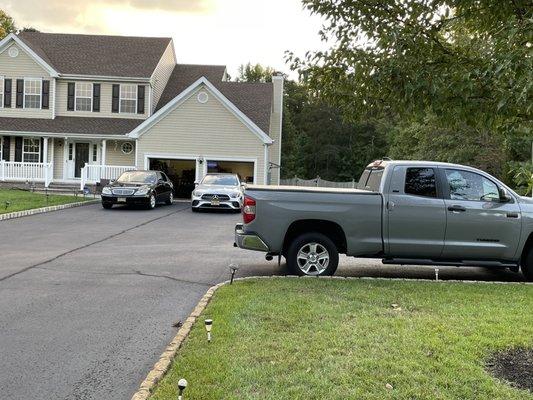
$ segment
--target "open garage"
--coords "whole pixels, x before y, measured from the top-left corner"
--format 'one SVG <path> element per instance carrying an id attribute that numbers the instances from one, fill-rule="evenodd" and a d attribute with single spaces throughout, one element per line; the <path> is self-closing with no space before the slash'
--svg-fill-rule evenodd
<path id="1" fill-rule="evenodd" d="M 190 198 L 191 192 L 194 190 L 196 178 L 196 159 L 149 159 L 149 169 L 158 170 L 165 172 L 174 185 L 175 197 L 178 198 Z"/>
<path id="2" fill-rule="evenodd" d="M 239 161 L 217 160 L 207 160 L 207 173 L 232 173 L 237 174 L 242 182 L 250 183 L 254 183 L 255 169 L 255 163 L 247 161 Z"/>

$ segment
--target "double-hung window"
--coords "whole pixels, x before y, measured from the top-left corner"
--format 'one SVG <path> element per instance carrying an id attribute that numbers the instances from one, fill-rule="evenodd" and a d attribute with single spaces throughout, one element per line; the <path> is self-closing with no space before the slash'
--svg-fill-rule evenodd
<path id="1" fill-rule="evenodd" d="M 23 159 L 22 157 L 23 162 L 39 162 L 40 160 L 41 142 L 40 138 L 24 138 L 23 141 Z"/>
<path id="2" fill-rule="evenodd" d="M 3 108 L 4 102 L 4 77 L 2 76 L 0 76 L 0 108 Z M 0 151 L 1 153 L 1 148 Z"/>
<path id="3" fill-rule="evenodd" d="M 89 82 L 76 82 L 75 87 L 75 111 L 92 111 L 92 102 L 93 88 L 93 84 Z"/>
<path id="4" fill-rule="evenodd" d="M 26 78 L 24 81 L 24 108 L 40 109 L 41 107 L 42 80 L 33 78 Z"/>
<path id="5" fill-rule="evenodd" d="M 131 84 L 120 84 L 120 108 L 119 113 L 136 113 L 137 109 L 137 85 Z"/>

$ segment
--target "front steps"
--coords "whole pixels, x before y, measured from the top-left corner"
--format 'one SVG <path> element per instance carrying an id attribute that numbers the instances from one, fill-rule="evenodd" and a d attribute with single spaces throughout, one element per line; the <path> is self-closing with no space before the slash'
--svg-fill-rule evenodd
<path id="1" fill-rule="evenodd" d="M 70 183 L 56 182 L 50 183 L 49 187 L 45 188 L 43 182 L 24 182 L 0 182 L 0 188 L 7 188 L 25 190 L 40 193 L 57 194 L 66 195 L 83 196 L 84 192 L 80 188 L 79 183 Z M 86 184 L 86 188 L 90 191 L 85 195 L 93 195 L 94 193 L 99 194 L 99 190 L 100 188 L 95 185 Z"/>

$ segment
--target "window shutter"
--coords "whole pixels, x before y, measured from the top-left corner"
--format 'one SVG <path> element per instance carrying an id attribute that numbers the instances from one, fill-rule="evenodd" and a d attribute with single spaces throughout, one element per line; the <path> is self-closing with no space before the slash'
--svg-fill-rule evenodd
<path id="1" fill-rule="evenodd" d="M 39 146 L 40 152 L 40 162 L 43 163 L 44 151 L 44 138 L 40 138 L 40 148 Z"/>
<path id="2" fill-rule="evenodd" d="M 22 150 L 23 138 L 21 137 L 16 137 L 15 140 L 15 162 L 21 162 L 22 160 Z"/>
<path id="3" fill-rule="evenodd" d="M 5 79 L 4 82 L 4 106 L 5 108 L 9 108 L 11 107 L 12 87 L 12 79 Z"/>
<path id="4" fill-rule="evenodd" d="M 141 85 L 138 86 L 137 97 L 137 113 L 140 114 L 144 114 L 145 108 L 145 86 Z"/>
<path id="5" fill-rule="evenodd" d="M 24 80 L 22 79 L 17 79 L 16 84 L 16 107 L 19 108 L 23 108 L 23 104 L 24 86 Z"/>
<path id="6" fill-rule="evenodd" d="M 113 84 L 112 89 L 112 112 L 114 113 L 118 113 L 119 111 L 119 101 L 120 89 L 120 85 L 116 84 Z"/>
<path id="7" fill-rule="evenodd" d="M 42 109 L 49 109 L 49 99 L 50 81 L 48 80 L 43 80 L 42 83 Z"/>
<path id="8" fill-rule="evenodd" d="M 3 139 L 2 158 L 2 159 L 6 161 L 10 161 L 10 137 L 8 136 L 4 136 Z"/>
<path id="9" fill-rule="evenodd" d="M 69 82 L 68 84 L 67 97 L 67 110 L 70 111 L 74 111 L 75 103 L 75 83 L 73 82 Z"/>
<path id="10" fill-rule="evenodd" d="M 100 110 L 100 92 L 101 86 L 102 85 L 94 83 L 96 84 L 93 84 L 93 111 L 95 112 L 99 112 Z"/>

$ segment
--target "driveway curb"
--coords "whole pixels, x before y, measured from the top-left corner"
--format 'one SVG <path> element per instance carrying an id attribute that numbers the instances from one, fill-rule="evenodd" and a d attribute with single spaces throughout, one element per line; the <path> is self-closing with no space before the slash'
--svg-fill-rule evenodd
<path id="1" fill-rule="evenodd" d="M 196 321 L 208 305 L 214 294 L 219 288 L 231 282 L 227 280 L 209 288 L 180 328 L 176 335 L 167 347 L 140 386 L 136 393 L 132 396 L 131 400 L 147 400 L 152 395 L 152 391 L 170 368 L 172 362 L 181 346 L 187 337 Z M 301 277 L 294 275 L 279 276 L 274 275 L 270 276 L 252 276 L 239 278 L 235 278 L 234 281 L 238 281 L 264 279 L 323 279 L 346 280 L 374 280 L 397 281 L 411 281 L 432 282 L 439 284 L 444 282 L 449 283 L 459 283 L 472 284 L 476 283 L 485 284 L 533 285 L 533 283 L 525 282 L 507 282 L 485 281 L 438 280 L 395 278 L 353 277 L 331 276 L 315 277 L 307 276 Z"/>
<path id="2" fill-rule="evenodd" d="M 28 216 L 56 211 L 71 208 L 92 204 L 99 202 L 101 200 L 95 199 L 96 200 L 91 200 L 80 202 L 71 203 L 60 205 L 39 208 L 8 213 L 4 214 L 0 214 L 0 221 L 18 218 Z"/>

